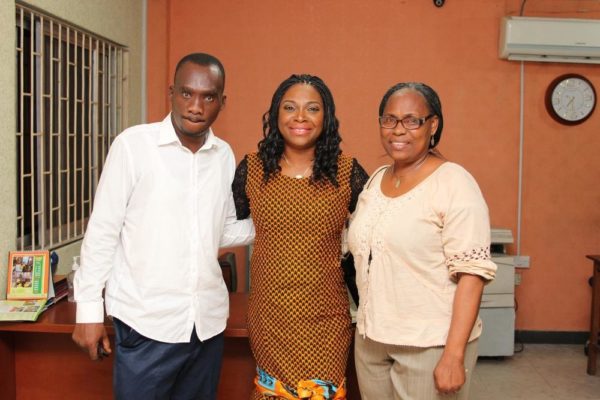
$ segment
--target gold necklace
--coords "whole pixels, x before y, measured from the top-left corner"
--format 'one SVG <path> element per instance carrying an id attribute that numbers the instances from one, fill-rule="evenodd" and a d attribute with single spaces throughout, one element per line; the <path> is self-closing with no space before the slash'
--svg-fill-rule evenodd
<path id="1" fill-rule="evenodd" d="M 401 182 L 401 178 L 402 178 L 406 177 L 408 173 L 399 177 L 396 175 L 395 170 L 395 162 L 392 167 L 392 176 L 394 179 L 394 187 L 397 188 L 400 186 Z M 407 172 L 413 172 L 417 170 L 422 165 L 423 165 L 427 158 L 428 158 L 429 154 L 425 154 L 427 155 L 415 165 Z"/>
<path id="2" fill-rule="evenodd" d="M 302 173 L 303 174 L 297 174 L 293 176 L 293 177 L 297 179 L 301 179 L 305 177 L 306 174 L 312 166 L 312 160 L 311 162 L 307 167 Z M 294 168 L 291 164 L 287 159 L 285 155 L 286 154 L 282 154 L 282 157 L 285 162 L 290 168 Z"/>

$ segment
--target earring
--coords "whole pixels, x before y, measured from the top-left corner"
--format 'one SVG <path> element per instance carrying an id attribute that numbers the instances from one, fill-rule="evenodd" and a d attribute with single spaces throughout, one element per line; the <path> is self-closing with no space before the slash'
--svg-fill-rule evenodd
<path id="1" fill-rule="evenodd" d="M 431 137 L 431 139 L 430 144 L 431 142 L 431 147 L 434 147 L 435 143 L 435 139 L 433 134 Z"/>

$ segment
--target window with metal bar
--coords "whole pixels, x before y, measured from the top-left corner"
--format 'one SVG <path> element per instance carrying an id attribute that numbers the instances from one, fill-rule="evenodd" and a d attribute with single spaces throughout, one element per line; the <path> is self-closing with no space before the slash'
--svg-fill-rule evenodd
<path id="1" fill-rule="evenodd" d="M 18 3 L 16 9 L 17 119 L 16 123 L 17 153 L 17 248 L 22 250 L 54 248 L 82 238 L 91 211 L 94 194 L 106 155 L 113 139 L 127 125 L 125 108 L 128 62 L 127 48 Z"/>

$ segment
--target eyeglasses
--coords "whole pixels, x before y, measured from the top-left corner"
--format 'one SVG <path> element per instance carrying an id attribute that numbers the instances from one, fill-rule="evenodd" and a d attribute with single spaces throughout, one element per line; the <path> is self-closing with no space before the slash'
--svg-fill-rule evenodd
<path id="1" fill-rule="evenodd" d="M 399 122 L 406 129 L 411 130 L 415 130 L 419 128 L 429 119 L 435 115 L 431 114 L 425 117 L 418 118 L 411 116 L 406 117 L 401 119 L 397 119 L 396 117 L 388 115 L 383 116 L 379 117 L 379 121 L 380 127 L 388 129 L 392 129 L 396 127 Z"/>

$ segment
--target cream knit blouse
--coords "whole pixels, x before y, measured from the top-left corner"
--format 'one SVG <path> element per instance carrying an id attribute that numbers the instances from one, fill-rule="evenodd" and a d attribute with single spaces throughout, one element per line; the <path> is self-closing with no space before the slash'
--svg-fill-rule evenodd
<path id="1" fill-rule="evenodd" d="M 446 161 L 428 177 L 407 193 L 395 198 L 386 197 L 379 189 L 385 166 L 377 170 L 361 194 L 348 231 L 348 246 L 354 256 L 357 273 L 356 279 L 360 295 L 360 303 L 357 314 L 357 328 L 359 333 L 381 343 L 421 347 L 445 345 L 451 320 L 454 295 L 457 286 L 454 278 L 458 272 L 479 275 L 487 281 L 494 279 L 496 266 L 490 259 L 490 225 L 487 205 L 475 180 L 462 166 Z M 482 323 L 478 317 L 469 340 L 473 340 L 481 335 Z"/>

